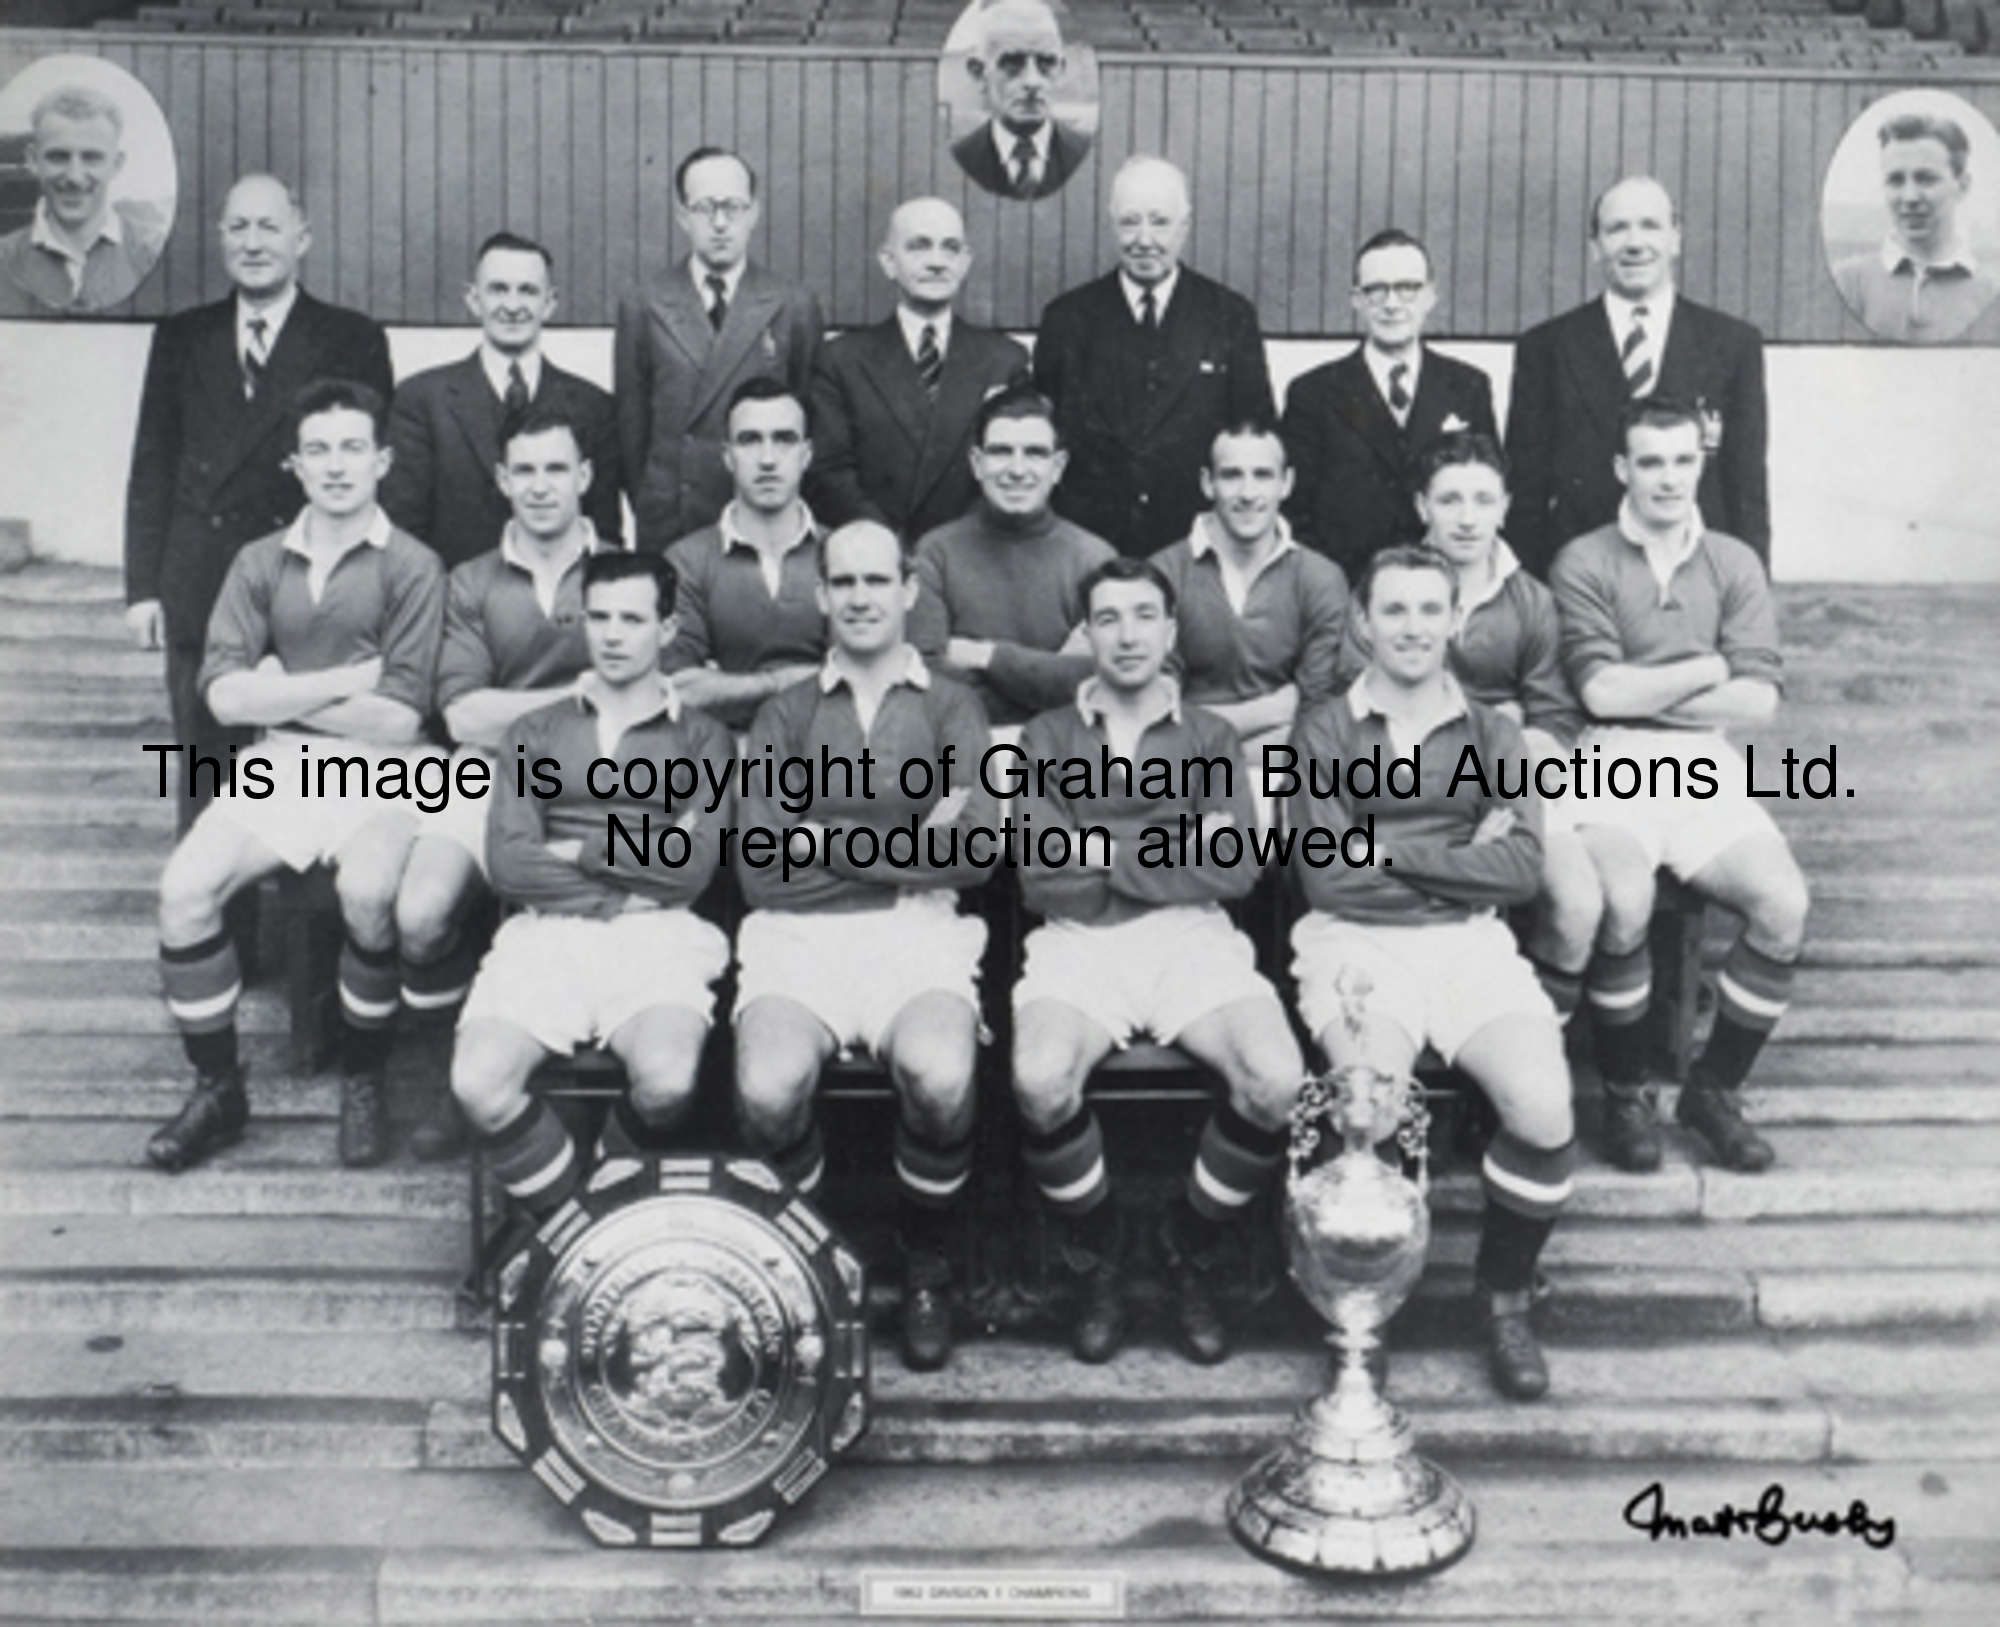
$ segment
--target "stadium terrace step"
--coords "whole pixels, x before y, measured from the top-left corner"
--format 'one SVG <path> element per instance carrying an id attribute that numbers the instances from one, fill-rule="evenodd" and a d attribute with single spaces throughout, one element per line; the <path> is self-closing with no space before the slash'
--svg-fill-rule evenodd
<path id="1" fill-rule="evenodd" d="M 462 1167 L 340 1169 L 329 1159 L 307 1167 L 255 1166 L 234 1162 L 254 1154 L 266 1127 L 253 1118 L 243 1143 L 196 1169 L 170 1177 L 136 1163 L 128 1168 L 0 1171 L 0 1216 L 131 1215 L 164 1216 L 318 1216 L 327 1218 L 464 1220 L 467 1210 L 467 1177 Z"/>

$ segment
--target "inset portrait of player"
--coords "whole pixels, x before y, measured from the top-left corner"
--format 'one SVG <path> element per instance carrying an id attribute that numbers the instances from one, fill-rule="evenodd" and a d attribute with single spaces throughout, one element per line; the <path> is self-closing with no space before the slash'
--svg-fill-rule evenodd
<path id="1" fill-rule="evenodd" d="M 1848 129 L 1829 163 L 1823 188 L 1822 229 L 1828 263 L 1843 302 L 1875 339 L 1912 345 L 2000 339 L 2000 139 L 1986 117 L 1955 94 L 1914 88 L 1876 100 Z"/>
<path id="2" fill-rule="evenodd" d="M 970 180 L 995 196 L 1030 201 L 1057 192 L 1085 160 L 1094 138 L 1099 112 L 1095 51 L 1078 38 L 1065 9 L 1055 0 L 972 0 L 950 31 L 938 66 L 938 94 L 954 158 Z"/>
<path id="3" fill-rule="evenodd" d="M 157 264 L 173 222 L 177 189 L 176 163 L 165 117 L 147 89 L 123 69 L 94 56 L 62 55 L 40 58 L 0 90 L 0 317 L 97 315 L 122 307 Z"/>

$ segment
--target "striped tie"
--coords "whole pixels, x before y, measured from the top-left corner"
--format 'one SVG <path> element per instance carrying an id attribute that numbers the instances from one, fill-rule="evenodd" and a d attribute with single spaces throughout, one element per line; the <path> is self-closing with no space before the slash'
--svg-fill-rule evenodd
<path id="1" fill-rule="evenodd" d="M 935 324 L 926 323 L 922 329 L 915 362 L 926 394 L 935 399 L 941 379 L 943 360 L 938 344 Z"/>
<path id="2" fill-rule="evenodd" d="M 1026 135 L 1016 138 L 1011 157 L 1013 168 L 1013 188 L 1020 197 L 1031 197 L 1035 190 L 1035 164 L 1036 152 L 1034 140 Z"/>
<path id="3" fill-rule="evenodd" d="M 1405 363 L 1397 363 L 1390 369 L 1388 401 L 1400 424 L 1405 419 L 1411 404 L 1411 398 L 1406 383 L 1410 367 Z"/>
<path id="4" fill-rule="evenodd" d="M 247 324 L 250 338 L 241 357 L 245 400 L 254 400 L 259 392 L 267 366 L 268 356 L 265 339 L 267 323 L 264 317 L 254 317 Z"/>
<path id="5" fill-rule="evenodd" d="M 1649 337 L 1644 326 L 1649 311 L 1644 305 L 1634 306 L 1632 323 L 1621 349 L 1621 364 L 1625 373 L 1629 394 L 1635 398 L 1645 395 L 1651 386 L 1654 371 L 1652 360 L 1647 348 Z"/>

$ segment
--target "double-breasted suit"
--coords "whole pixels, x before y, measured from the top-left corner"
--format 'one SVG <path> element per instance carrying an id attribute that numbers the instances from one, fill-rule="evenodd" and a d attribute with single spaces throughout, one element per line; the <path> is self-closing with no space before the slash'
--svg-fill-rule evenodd
<path id="1" fill-rule="evenodd" d="M 1512 469 L 1508 536 L 1523 564 L 1544 579 L 1555 555 L 1570 539 L 1614 520 L 1624 494 L 1612 464 L 1620 449 L 1619 420 L 1630 394 L 1604 303 L 1598 299 L 1543 323 L 1522 336 L 1516 348 L 1506 446 Z M 1767 430 L 1762 338 L 1755 326 L 1676 296 L 1654 394 L 1694 405 L 1703 415 L 1707 461 L 1697 497 L 1705 525 L 1744 540 L 1768 564 L 1770 536 L 1766 460 Z"/>
<path id="2" fill-rule="evenodd" d="M 718 331 L 683 259 L 643 291 L 621 301 L 616 320 L 614 378 L 624 476 L 632 498 L 639 546 L 651 552 L 717 519 L 733 489 L 720 457 L 730 396 L 747 378 L 777 377 L 804 401 L 824 324 L 817 300 L 809 291 L 783 281 L 753 263 L 747 264 Z"/>
<path id="3" fill-rule="evenodd" d="M 301 290 L 274 341 L 254 397 L 246 397 L 242 360 L 237 348 L 236 295 L 166 318 L 155 329 L 144 377 L 126 501 L 125 584 L 128 604 L 158 599 L 164 614 L 168 689 L 177 741 L 218 757 L 239 735 L 218 726 L 195 689 L 209 618 L 229 565 L 242 545 L 291 524 L 303 504 L 303 493 L 285 461 L 295 449 L 290 414 L 292 399 L 305 384 L 325 376 L 364 382 L 387 399 L 394 385 L 386 339 L 379 325 L 357 312 L 327 305 Z M 183 822 L 192 814 L 192 803 L 183 802 Z"/>
<path id="4" fill-rule="evenodd" d="M 1026 349 L 1005 334 L 952 319 L 935 400 L 926 392 L 897 316 L 838 338 L 819 352 L 811 390 L 814 460 L 808 476 L 808 495 L 817 518 L 833 527 L 860 518 L 880 519 L 910 542 L 965 512 L 978 492 L 969 461 L 975 417 L 988 394 L 1029 377 Z"/>
<path id="5" fill-rule="evenodd" d="M 1186 535 L 1195 515 L 1207 506 L 1198 484 L 1214 435 L 1229 422 L 1272 417 L 1272 397 L 1257 314 L 1248 299 L 1182 265 L 1164 314 L 1153 333 L 1141 329 L 1116 271 L 1061 295 L 1044 311 L 1034 358 L 1034 381 L 1053 400 L 1069 463 L 1054 499 L 1059 514 L 1110 542 L 1123 554 L 1146 556 Z"/>
<path id="6" fill-rule="evenodd" d="M 1025 194 L 1016 186 L 1011 169 L 1003 163 L 992 119 L 988 119 L 952 144 L 952 155 L 966 175 L 985 191 L 1004 198 L 1042 199 L 1057 192 L 1088 155 L 1093 140 L 1090 134 L 1057 120 L 1051 123 L 1051 137 L 1042 173 Z M 1002 135 L 1001 140 L 1011 153 L 1013 138 Z"/>
<path id="7" fill-rule="evenodd" d="M 1295 485 L 1286 509 L 1298 540 L 1336 561 L 1352 582 L 1370 557 L 1384 545 L 1413 540 L 1422 532 L 1409 491 L 1425 449 L 1442 434 L 1460 430 L 1496 435 L 1490 383 L 1481 370 L 1443 356 L 1425 346 L 1407 416 L 1400 426 L 1371 373 L 1362 349 L 1302 374 L 1290 387 L 1280 427 Z"/>
<path id="8" fill-rule="evenodd" d="M 380 501 L 398 526 L 429 544 L 450 568 L 496 546 L 511 510 L 495 479 L 505 412 L 476 351 L 467 358 L 413 375 L 396 390 L 389 429 L 395 459 L 380 491 Z M 620 460 L 615 409 L 611 397 L 592 383 L 556 367 L 544 356 L 530 410 L 560 409 L 578 425 L 581 452 L 592 464 L 592 480 L 583 507 L 603 539 L 620 534 Z"/>

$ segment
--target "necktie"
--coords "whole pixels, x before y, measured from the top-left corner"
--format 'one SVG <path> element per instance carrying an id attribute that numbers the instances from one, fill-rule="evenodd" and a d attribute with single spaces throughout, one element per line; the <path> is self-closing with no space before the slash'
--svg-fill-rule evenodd
<path id="1" fill-rule="evenodd" d="M 917 368 L 926 393 L 934 399 L 938 391 L 944 361 L 937 343 L 936 324 L 927 323 L 922 327 L 916 359 Z"/>
<path id="2" fill-rule="evenodd" d="M 1016 192 L 1023 196 L 1030 196 L 1034 189 L 1035 143 L 1026 135 L 1017 137 L 1012 150 L 1013 182 Z"/>
<path id="3" fill-rule="evenodd" d="M 508 370 L 507 383 L 503 401 L 506 420 L 510 425 L 519 421 L 527 412 L 530 402 L 530 398 L 524 375 L 518 361 L 511 361 Z"/>
<path id="4" fill-rule="evenodd" d="M 249 339 L 242 357 L 243 380 L 245 400 L 254 400 L 259 392 L 267 367 L 268 353 L 265 343 L 267 320 L 262 317 L 253 317 L 248 321 Z"/>
<path id="5" fill-rule="evenodd" d="M 705 283 L 711 294 L 711 302 L 708 313 L 712 329 L 719 331 L 723 325 L 728 311 L 727 286 L 724 278 L 718 274 L 711 273 L 706 276 Z"/>
<path id="6" fill-rule="evenodd" d="M 1621 349 L 1621 361 L 1626 377 L 1629 394 L 1635 398 L 1646 394 L 1653 377 L 1653 366 L 1650 354 L 1646 353 L 1648 337 L 1645 327 L 1648 310 L 1643 304 L 1633 308 L 1633 320 Z"/>
<path id="7" fill-rule="evenodd" d="M 1143 331 L 1150 334 L 1158 330 L 1158 316 L 1155 296 L 1150 287 L 1142 290 L 1140 302 L 1140 326 Z"/>
<path id="8" fill-rule="evenodd" d="M 1391 368 L 1389 378 L 1388 403 L 1400 422 L 1408 412 L 1412 399 L 1408 391 L 1406 383 L 1409 372 L 1409 364 L 1398 362 Z"/>

